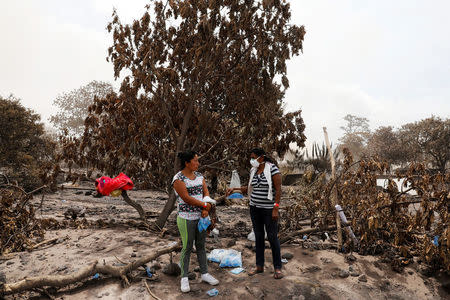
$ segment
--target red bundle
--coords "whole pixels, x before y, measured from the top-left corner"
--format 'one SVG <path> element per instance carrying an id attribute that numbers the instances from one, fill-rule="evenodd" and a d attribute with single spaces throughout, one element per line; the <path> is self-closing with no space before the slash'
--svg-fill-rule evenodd
<path id="1" fill-rule="evenodd" d="M 133 189 L 134 185 L 131 179 L 126 175 L 122 173 L 120 173 L 117 177 L 113 178 L 103 176 L 97 179 L 95 183 L 97 191 L 103 195 L 108 196 L 109 196 L 112 191 L 120 189 L 123 190 L 128 190 Z"/>

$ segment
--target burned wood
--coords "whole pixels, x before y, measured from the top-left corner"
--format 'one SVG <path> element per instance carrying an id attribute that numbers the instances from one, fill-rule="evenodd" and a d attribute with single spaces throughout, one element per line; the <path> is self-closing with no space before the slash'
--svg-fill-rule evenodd
<path id="1" fill-rule="evenodd" d="M 307 234 L 320 232 L 325 231 L 331 231 L 336 230 L 336 226 L 329 226 L 331 227 L 323 228 L 311 228 L 299 230 L 292 232 L 289 233 L 284 236 L 280 237 L 279 242 L 280 240 L 280 244 L 282 244 L 286 242 L 299 235 L 303 234 Z"/>
<path id="2" fill-rule="evenodd" d="M 128 196 L 127 191 L 123 190 L 122 192 L 122 196 L 125 202 L 135 208 L 139 214 L 140 217 L 144 223 L 147 223 L 146 218 L 146 214 L 144 210 L 141 205 L 133 200 Z"/>
<path id="3" fill-rule="evenodd" d="M 31 205 L 27 205 L 28 201 L 33 198 L 32 193 L 27 193 L 20 186 L 9 184 L 2 184 L 0 187 L 0 209 L 2 212 L 0 219 L 0 228 L 2 228 L 0 235 L 0 254 L 11 252 L 26 250 L 27 246 L 31 245 L 30 238 L 37 237 L 43 237 L 43 231 L 40 225 L 41 221 L 35 218 L 35 210 Z"/>
<path id="4" fill-rule="evenodd" d="M 52 244 L 56 244 L 58 241 L 59 240 L 64 240 L 68 238 L 66 237 L 62 239 L 57 237 L 56 238 L 50 239 L 39 243 L 28 248 L 29 251 L 39 248 L 40 246 Z"/>
<path id="5" fill-rule="evenodd" d="M 16 256 L 13 254 L 10 254 L 6 255 L 0 256 L 0 261 L 5 260 L 9 260 L 14 258 Z"/>
<path id="6" fill-rule="evenodd" d="M 179 250 L 181 247 L 179 242 L 177 243 L 171 244 L 154 252 L 124 266 L 118 267 L 107 265 L 98 264 L 98 260 L 81 269 L 77 273 L 66 275 L 50 275 L 26 278 L 20 281 L 13 283 L 9 283 L 0 288 L 0 295 L 7 295 L 33 289 L 51 286 L 52 287 L 62 287 L 79 282 L 97 273 L 111 276 L 117 278 L 121 278 L 126 286 L 130 284 L 126 276 L 132 271 L 149 262 L 164 254 Z"/>
<path id="7" fill-rule="evenodd" d="M 92 188 L 82 187 L 72 186 L 60 185 L 61 189 L 76 190 L 83 190 L 90 191 L 94 191 L 96 190 Z"/>
<path id="8" fill-rule="evenodd" d="M 0 177 L 1 175 L 5 180 L 6 184 L 10 184 L 10 181 L 7 175 L 3 174 L 0 173 Z"/>
<path id="9" fill-rule="evenodd" d="M 143 281 L 145 285 L 147 290 L 151 296 L 157 300 L 161 300 L 161 299 L 157 297 L 154 293 L 152 293 L 146 281 L 146 279 L 143 280 Z"/>
<path id="10" fill-rule="evenodd" d="M 226 196 L 224 195 L 222 196 L 221 196 L 215 199 L 216 201 L 216 205 L 220 205 L 225 204 Z"/>

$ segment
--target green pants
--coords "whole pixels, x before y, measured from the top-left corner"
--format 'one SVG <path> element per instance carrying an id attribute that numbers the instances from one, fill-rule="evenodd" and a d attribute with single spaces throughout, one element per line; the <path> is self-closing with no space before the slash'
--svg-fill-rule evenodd
<path id="1" fill-rule="evenodd" d="M 197 227 L 199 220 L 188 220 L 177 216 L 177 223 L 180 234 L 182 241 L 183 246 L 180 257 L 181 277 L 187 277 L 188 273 L 190 260 L 190 256 L 193 246 L 194 240 L 201 274 L 207 274 L 207 264 L 205 244 L 206 234 L 206 230 L 200 233 Z"/>

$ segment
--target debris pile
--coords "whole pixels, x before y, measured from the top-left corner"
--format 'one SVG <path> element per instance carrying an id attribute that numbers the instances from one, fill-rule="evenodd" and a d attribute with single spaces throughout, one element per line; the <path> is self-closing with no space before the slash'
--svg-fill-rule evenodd
<path id="1" fill-rule="evenodd" d="M 33 242 L 31 241 L 35 238 L 43 238 L 44 230 L 42 229 L 40 220 L 35 218 L 35 211 L 32 205 L 28 203 L 32 196 L 33 195 L 27 193 L 21 188 L 17 186 L 9 184 L 2 184 L 0 187 L 0 252 L 1 255 L 11 252 L 23 251 L 32 247 Z"/>
<path id="2" fill-rule="evenodd" d="M 411 262 L 414 256 L 420 261 L 426 262 L 433 271 L 450 271 L 450 216 L 450 187 L 450 173 L 443 174 L 430 171 L 422 164 L 413 162 L 405 172 L 399 172 L 387 179 L 387 184 L 384 188 L 377 187 L 377 176 L 388 174 L 389 164 L 374 157 L 354 162 L 349 151 L 344 151 L 345 157 L 343 165 L 339 168 L 336 180 L 328 180 L 325 174 L 304 174 L 299 191 L 290 191 L 290 197 L 296 200 L 283 214 L 281 227 L 283 233 L 297 231 L 307 224 L 303 220 L 308 220 L 309 226 L 325 230 L 335 223 L 336 210 L 330 199 L 334 189 L 336 189 L 337 199 L 349 220 L 350 225 L 359 241 L 359 246 L 355 246 L 349 237 L 345 238 L 342 251 L 356 250 L 361 254 L 380 254 L 391 263 L 394 270 L 401 272 L 404 266 Z M 403 178 L 400 188 L 393 178 Z M 408 191 L 415 191 L 417 196 L 409 195 Z"/>

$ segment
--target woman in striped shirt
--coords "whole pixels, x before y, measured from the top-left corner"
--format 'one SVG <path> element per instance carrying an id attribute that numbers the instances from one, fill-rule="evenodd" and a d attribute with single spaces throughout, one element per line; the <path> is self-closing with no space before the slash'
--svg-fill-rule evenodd
<path id="1" fill-rule="evenodd" d="M 231 188 L 227 190 L 227 196 L 235 191 L 239 191 L 250 195 L 250 213 L 255 235 L 256 251 L 256 268 L 247 274 L 251 275 L 264 272 L 264 265 L 265 235 L 264 228 L 267 233 L 267 237 L 271 245 L 274 268 L 274 279 L 280 279 L 284 276 L 281 271 L 282 266 L 281 261 L 280 244 L 278 238 L 278 213 L 281 196 L 281 174 L 278 168 L 266 155 L 264 149 L 256 148 L 250 152 L 250 163 L 252 167 L 250 171 L 250 177 L 248 186 L 243 186 L 239 188 Z"/>

